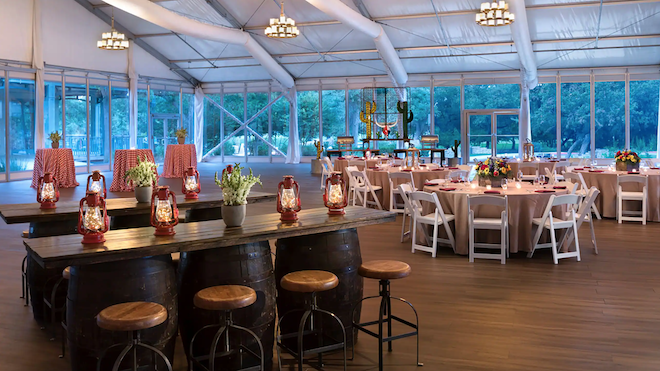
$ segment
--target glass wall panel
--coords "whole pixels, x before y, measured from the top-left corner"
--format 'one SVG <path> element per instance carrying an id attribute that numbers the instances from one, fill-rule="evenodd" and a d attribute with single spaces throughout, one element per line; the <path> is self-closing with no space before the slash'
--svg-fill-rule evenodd
<path id="1" fill-rule="evenodd" d="M 65 121 L 65 136 L 66 148 L 72 148 L 74 159 L 76 166 L 87 166 L 87 104 L 88 98 L 85 85 L 70 84 L 66 82 Z"/>
<path id="2" fill-rule="evenodd" d="M 44 147 L 49 149 L 51 145 L 51 141 L 49 137 L 50 133 L 57 131 L 62 136 L 62 95 L 61 82 L 45 82 L 44 117 Z M 63 144 L 60 140 L 61 147 Z"/>
<path id="3" fill-rule="evenodd" d="M 242 122 L 244 118 L 244 108 L 243 93 L 234 93 L 232 94 L 225 94 L 223 104 L 224 108 L 228 110 L 232 115 Z M 244 131 L 242 130 L 227 140 L 223 146 L 225 155 L 230 156 L 245 156 L 245 146 Z M 226 138 L 240 127 L 240 123 L 235 120 L 225 112 L 224 115 L 224 138 Z"/>
<path id="4" fill-rule="evenodd" d="M 0 126 L 0 173 L 5 173 L 7 168 L 6 149 L 6 140 L 5 136 L 6 132 L 4 129 L 6 115 L 5 108 L 5 89 L 6 87 L 4 78 L 0 78 L 0 123 L 3 123 Z"/>
<path id="5" fill-rule="evenodd" d="M 195 131 L 194 120 L 194 94 L 187 93 L 182 94 L 183 101 L 182 99 L 181 127 L 187 129 L 187 134 L 186 143 L 194 144 Z"/>
<path id="6" fill-rule="evenodd" d="M 659 134 L 658 130 L 660 85 L 660 80 L 652 80 L 648 81 L 630 81 L 630 148 L 638 153 L 641 157 L 650 158 L 657 158 L 657 145 Z"/>
<path id="7" fill-rule="evenodd" d="M 562 158 L 590 158 L 590 83 L 561 83 L 561 144 Z"/>
<path id="8" fill-rule="evenodd" d="M 157 113 L 168 114 L 179 114 L 179 91 L 169 91 L 163 90 L 151 89 L 151 113 L 153 114 Z"/>
<path id="9" fill-rule="evenodd" d="M 112 145 L 111 150 L 113 151 L 117 149 L 130 149 L 129 116 L 129 90 L 126 88 L 120 88 L 112 87 L 112 131 Z M 111 156 L 114 156 L 113 152 Z"/>
<path id="10" fill-rule="evenodd" d="M 153 141 L 152 150 L 156 161 L 161 162 L 164 158 L 167 145 L 177 143 L 175 132 L 179 129 L 180 125 L 179 105 L 180 99 L 179 91 L 171 91 L 151 89 L 151 100 L 150 104 L 151 110 L 152 139 Z"/>
<path id="11" fill-rule="evenodd" d="M 147 90 L 138 89 L 138 106 L 137 139 L 137 149 L 145 149 L 149 148 L 148 135 L 148 101 Z"/>
<path id="12" fill-rule="evenodd" d="M 300 143 L 302 150 L 301 152 L 302 156 L 316 156 L 316 150 L 314 146 L 314 141 L 319 139 L 319 96 L 318 91 L 302 91 L 297 93 L 298 105 L 298 113 L 299 135 Z"/>
<path id="13" fill-rule="evenodd" d="M 615 82 L 595 82 L 595 157 L 600 158 L 613 159 L 617 151 L 625 149 L 625 82 L 621 81 Z"/>
<path id="14" fill-rule="evenodd" d="M 264 107 L 269 103 L 268 93 L 247 93 L 247 118 L 249 119 L 260 111 Z M 269 148 L 267 144 L 255 136 L 251 133 L 246 131 L 246 135 L 248 136 L 248 156 L 267 156 L 269 152 Z M 248 126 L 255 131 L 265 139 L 268 140 L 268 110 L 266 110 L 252 121 Z"/>
<path id="15" fill-rule="evenodd" d="M 366 138 L 366 125 L 360 119 L 360 113 L 364 108 L 362 105 L 362 93 L 360 89 L 353 90 L 349 90 L 349 110 L 348 114 L 349 124 L 349 131 L 348 135 L 351 136 L 355 139 L 355 143 L 354 147 L 361 147 L 362 143 L 361 140 Z M 334 143 L 335 147 L 336 143 Z"/>
<path id="16" fill-rule="evenodd" d="M 322 121 L 323 145 L 326 151 L 328 149 L 337 149 L 337 136 L 342 136 L 346 135 L 346 119 L 345 90 L 324 90 L 322 93 Z"/>
<path id="17" fill-rule="evenodd" d="M 448 148 L 454 144 L 454 140 L 461 140 L 461 117 L 460 94 L 460 86 L 447 86 L 445 87 L 434 87 L 434 126 L 435 124 L 434 132 L 439 138 L 438 148 Z M 452 156 L 449 152 L 447 155 Z"/>
<path id="18" fill-rule="evenodd" d="M 557 125 L 556 108 L 556 83 L 540 84 L 530 92 L 530 101 L 532 141 L 535 147 L 535 152 L 538 156 L 543 157 L 556 156 Z"/>
<path id="19" fill-rule="evenodd" d="M 207 98 L 205 99 L 204 122 L 204 154 L 205 154 L 217 145 L 221 140 L 221 133 L 220 129 L 221 127 L 220 123 L 223 112 L 215 105 L 208 100 L 211 99 L 219 104 L 222 98 L 220 94 L 207 94 Z M 221 153 L 220 148 L 211 155 L 220 155 Z"/>
<path id="20" fill-rule="evenodd" d="M 283 97 L 271 106 L 271 121 L 272 129 L 271 127 L 272 134 L 271 143 L 277 147 L 281 151 L 286 154 L 288 150 L 288 145 L 290 116 L 289 113 L 290 108 L 289 101 Z M 281 94 L 278 92 L 273 92 L 271 95 L 271 100 L 276 98 Z M 273 151 L 272 154 L 274 155 L 277 153 Z"/>
<path id="21" fill-rule="evenodd" d="M 465 109 L 520 109 L 520 85 L 516 84 L 498 84 L 496 85 L 465 85 L 464 89 Z"/>
<path id="22" fill-rule="evenodd" d="M 35 118 L 35 90 L 34 81 L 14 79 L 10 79 L 10 88 L 9 92 L 10 106 L 9 116 L 10 120 L 10 171 L 22 171 L 33 169 L 35 151 L 34 148 Z"/>
<path id="23" fill-rule="evenodd" d="M 109 137 L 107 134 L 109 131 L 109 99 L 110 99 L 108 86 L 90 84 L 89 89 L 90 115 L 89 134 L 90 146 L 90 163 L 97 164 L 105 164 L 109 163 L 110 152 L 109 143 Z"/>
<path id="24" fill-rule="evenodd" d="M 413 111 L 413 121 L 408 124 L 408 133 L 409 137 L 417 148 L 421 148 L 420 140 L 422 135 L 430 134 L 430 124 L 431 120 L 430 115 L 430 88 L 424 87 L 410 88 L 409 110 Z M 396 142 L 386 142 L 388 148 L 378 147 L 387 152 L 391 152 L 396 146 Z"/>

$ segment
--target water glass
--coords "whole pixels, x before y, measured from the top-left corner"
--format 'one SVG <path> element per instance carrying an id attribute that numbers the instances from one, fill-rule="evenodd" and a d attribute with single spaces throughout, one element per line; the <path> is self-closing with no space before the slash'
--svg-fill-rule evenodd
<path id="1" fill-rule="evenodd" d="M 517 178 L 519 182 L 522 182 L 523 178 L 523 174 L 522 170 L 519 170 L 517 173 Z"/>
<path id="2" fill-rule="evenodd" d="M 535 188 L 538 188 L 540 183 L 540 179 L 539 177 L 535 177 L 533 181 L 533 184 Z"/>
<path id="3" fill-rule="evenodd" d="M 539 177 L 539 181 L 540 185 L 544 186 L 546 182 L 546 178 L 545 175 L 540 175 Z"/>
<path id="4" fill-rule="evenodd" d="M 507 178 L 503 178 L 501 181 L 501 187 L 503 191 L 506 191 L 508 188 L 508 180 Z"/>

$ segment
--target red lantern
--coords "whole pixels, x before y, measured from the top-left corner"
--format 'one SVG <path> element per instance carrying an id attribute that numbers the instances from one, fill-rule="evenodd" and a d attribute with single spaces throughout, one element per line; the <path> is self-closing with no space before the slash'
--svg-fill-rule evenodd
<path id="1" fill-rule="evenodd" d="M 198 199 L 198 195 L 201 191 L 201 188 L 199 172 L 193 167 L 189 167 L 184 174 L 183 178 L 182 191 L 185 195 L 185 199 Z"/>
<path id="2" fill-rule="evenodd" d="M 348 204 L 348 194 L 346 191 L 346 185 L 341 173 L 342 172 L 333 172 L 331 176 L 326 179 L 325 192 L 323 195 L 324 205 L 329 209 L 328 214 L 331 215 L 344 215 L 345 213 L 344 209 Z"/>
<path id="3" fill-rule="evenodd" d="M 50 172 L 46 172 L 43 176 L 39 178 L 37 190 L 37 201 L 41 204 L 40 209 L 52 209 L 56 208 L 56 203 L 59 199 L 60 194 L 56 179 Z"/>
<path id="4" fill-rule="evenodd" d="M 152 194 L 151 209 L 151 224 L 156 228 L 155 235 L 158 236 L 171 236 L 175 234 L 174 226 L 178 224 L 179 220 L 179 212 L 177 207 L 175 194 L 170 190 L 168 186 L 159 186 L 156 191 Z"/>
<path id="5" fill-rule="evenodd" d="M 92 192 L 97 192 L 101 193 L 102 191 L 102 196 L 104 199 L 107 198 L 107 194 L 105 177 L 101 174 L 99 170 L 95 170 L 89 177 L 88 175 L 86 191 L 87 193 Z"/>
<path id="6" fill-rule="evenodd" d="M 100 193 L 89 191 L 85 197 L 81 199 L 79 206 L 79 212 L 78 233 L 83 235 L 82 244 L 92 244 L 105 242 L 104 233 L 109 230 L 109 216 L 108 218 L 105 199 L 98 194 Z"/>
<path id="7" fill-rule="evenodd" d="M 277 210 L 281 215 L 281 221 L 286 222 L 294 222 L 298 220 L 297 212 L 301 210 L 301 203 L 299 195 L 299 184 L 294 180 L 292 175 L 286 175 L 278 185 L 277 206 Z"/>

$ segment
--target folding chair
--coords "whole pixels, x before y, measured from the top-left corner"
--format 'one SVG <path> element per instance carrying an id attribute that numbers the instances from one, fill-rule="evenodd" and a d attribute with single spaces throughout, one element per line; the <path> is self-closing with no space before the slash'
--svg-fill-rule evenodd
<path id="1" fill-rule="evenodd" d="M 578 232 L 575 214 L 575 207 L 580 203 L 580 196 L 576 195 L 559 195 L 561 196 L 552 195 L 541 218 L 533 218 L 533 225 L 537 227 L 536 233 L 533 240 L 533 250 L 528 254 L 528 258 L 531 258 L 537 249 L 547 248 L 551 248 L 554 264 L 558 264 L 558 259 L 576 257 L 580 262 L 580 254 L 578 236 Z M 565 229 L 567 233 L 573 233 L 575 237 L 575 251 L 563 252 L 558 251 L 562 245 L 557 243 L 556 231 Z M 568 219 L 564 220 L 554 217 L 552 210 L 553 207 L 560 207 L 564 205 L 568 207 Z M 539 243 L 542 234 L 544 230 L 548 230 L 550 234 L 551 243 Z"/>
<path id="2" fill-rule="evenodd" d="M 469 223 L 469 260 L 472 264 L 476 258 L 501 260 L 501 264 L 505 264 L 508 256 L 508 201 L 507 196 L 472 195 L 468 197 Z M 477 243 L 475 239 L 475 229 L 486 230 L 500 230 L 501 234 L 500 244 L 486 243 Z M 502 211 L 499 218 L 485 218 L 481 217 L 475 218 L 475 207 L 480 205 L 487 205 L 501 207 Z M 479 253 L 475 252 L 475 248 L 494 249 L 499 249 L 500 253 Z"/>
<path id="3" fill-rule="evenodd" d="M 454 236 L 448 223 L 456 218 L 450 214 L 445 214 L 439 201 L 435 193 L 429 193 L 421 191 L 416 191 L 411 193 L 409 199 L 413 209 L 412 253 L 419 250 L 431 253 L 434 258 L 436 257 L 438 241 L 449 244 L 455 252 L 455 241 Z M 432 214 L 422 215 L 422 201 L 430 203 L 435 206 L 435 210 Z M 418 227 L 423 232 L 426 242 L 431 244 L 430 246 L 418 244 L 416 239 Z M 440 226 L 444 226 L 449 239 L 442 239 L 438 238 L 438 230 Z M 425 225 L 433 225 L 433 235 L 429 236 Z"/>

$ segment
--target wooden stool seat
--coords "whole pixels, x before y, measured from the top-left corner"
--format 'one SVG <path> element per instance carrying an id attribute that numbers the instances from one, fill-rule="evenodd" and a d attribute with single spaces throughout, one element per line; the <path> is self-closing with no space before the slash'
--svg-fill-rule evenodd
<path id="1" fill-rule="evenodd" d="M 194 305 L 199 308 L 209 310 L 230 310 L 244 308 L 253 304 L 257 298 L 256 292 L 250 287 L 238 285 L 224 285 L 206 288 L 197 292 L 194 298 Z"/>
<path id="2" fill-rule="evenodd" d="M 167 320 L 168 314 L 166 308 L 160 304 L 149 302 L 129 302 L 111 306 L 106 308 L 99 313 L 97 317 L 97 325 L 104 329 L 114 331 L 137 331 L 152 328 L 161 324 Z"/>
<path id="3" fill-rule="evenodd" d="M 384 260 L 375 260 L 373 261 L 365 262 L 358 268 L 358 274 L 364 277 L 368 278 L 384 280 L 397 279 L 404 278 L 410 275 L 411 269 L 407 263 L 398 261 Z"/>
<path id="4" fill-rule="evenodd" d="M 62 275 L 63 279 L 69 280 L 70 278 L 70 267 L 66 267 L 62 272 Z"/>
<path id="5" fill-rule="evenodd" d="M 326 291 L 337 287 L 339 282 L 337 276 L 330 272 L 317 270 L 304 270 L 290 273 L 281 278 L 281 287 L 289 291 L 308 293 Z"/>

